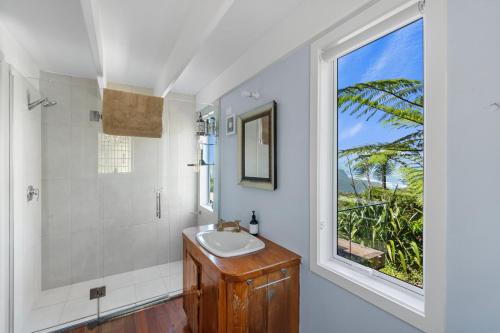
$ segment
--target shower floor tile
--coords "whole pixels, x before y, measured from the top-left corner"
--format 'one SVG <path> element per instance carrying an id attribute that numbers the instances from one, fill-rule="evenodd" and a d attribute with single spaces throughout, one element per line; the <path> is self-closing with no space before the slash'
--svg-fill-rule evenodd
<path id="1" fill-rule="evenodd" d="M 171 274 L 181 274 L 182 272 L 183 267 L 183 263 L 182 261 L 178 261 L 170 264 L 171 268 Z"/>
<path id="2" fill-rule="evenodd" d="M 142 282 L 135 285 L 136 299 L 140 300 L 145 299 L 143 300 L 161 296 L 167 294 L 167 289 L 162 279 L 157 279 L 150 281 Z"/>
<path id="3" fill-rule="evenodd" d="M 26 331 L 31 332 L 36 331 L 43 328 L 51 327 L 60 323 L 60 319 L 65 303 L 62 303 L 43 307 L 32 310 L 29 321 L 26 321 L 30 324 Z"/>
<path id="4" fill-rule="evenodd" d="M 103 280 L 101 277 L 100 279 L 96 279 L 73 284 L 72 283 L 68 299 L 72 300 L 89 296 L 89 290 L 92 288 L 99 287 L 103 285 Z"/>
<path id="5" fill-rule="evenodd" d="M 117 274 L 105 277 L 104 276 L 103 283 L 106 287 L 107 291 L 110 290 L 114 290 L 123 288 L 129 286 L 133 286 L 134 284 L 134 280 L 132 276 L 133 273 L 129 272 L 125 273 Z"/>
<path id="6" fill-rule="evenodd" d="M 35 309 L 52 305 L 63 303 L 67 300 L 70 292 L 71 286 L 65 286 L 63 287 L 55 288 L 47 290 L 41 293 L 40 297 L 37 300 L 34 306 Z"/>
<path id="7" fill-rule="evenodd" d="M 183 278 L 182 272 L 177 274 L 173 274 L 167 277 L 164 277 L 163 279 L 169 293 L 174 293 L 177 291 L 182 289 L 182 283 L 183 281 L 182 276 Z"/>
<path id="8" fill-rule="evenodd" d="M 29 332 L 48 332 L 70 326 L 76 322 L 96 318 L 97 306 L 96 300 L 89 300 L 89 288 L 101 286 L 106 286 L 107 295 L 101 299 L 101 313 L 108 314 L 118 309 L 120 310 L 126 307 L 145 302 L 149 299 L 167 294 L 173 297 L 182 293 L 182 261 L 155 266 L 105 277 L 101 279 L 97 279 L 74 284 L 67 286 L 42 291 L 34 306 L 29 319 L 30 324 Z"/>
<path id="9" fill-rule="evenodd" d="M 133 271 L 133 276 L 135 284 L 136 283 L 140 283 L 155 280 L 161 277 L 160 271 L 158 267 L 156 266 L 152 266 L 154 267 L 150 267 L 138 270 Z"/>
<path id="10" fill-rule="evenodd" d="M 170 274 L 171 269 L 171 265 L 169 264 L 165 264 L 157 266 L 159 270 L 161 276 L 164 277 L 169 276 Z"/>
<path id="11" fill-rule="evenodd" d="M 106 296 L 102 300 L 102 311 L 107 311 L 119 308 L 133 304 L 136 302 L 135 288 L 134 284 L 126 287 L 109 291 Z"/>
<path id="12" fill-rule="evenodd" d="M 68 322 L 76 319 L 80 319 L 85 318 L 91 316 L 97 312 L 97 300 L 90 300 L 85 297 L 73 300 L 69 300 L 69 301 L 65 303 L 63 311 L 59 322 Z"/>

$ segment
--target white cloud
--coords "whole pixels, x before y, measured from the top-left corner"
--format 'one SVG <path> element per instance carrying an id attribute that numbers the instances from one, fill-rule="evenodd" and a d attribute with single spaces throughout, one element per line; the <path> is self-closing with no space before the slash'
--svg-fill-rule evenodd
<path id="1" fill-rule="evenodd" d="M 385 47 L 382 53 L 375 62 L 370 65 L 362 76 L 360 82 L 367 82 L 379 79 L 382 72 L 386 76 L 395 76 L 399 77 L 409 67 L 414 63 L 418 56 L 415 52 L 414 36 L 415 27 L 411 27 L 409 32 L 404 28 L 393 33 L 389 42 Z"/>
<path id="2" fill-rule="evenodd" d="M 340 138 L 343 139 L 351 138 L 358 134 L 363 128 L 363 126 L 364 126 L 362 122 L 359 122 L 352 126 L 340 132 Z"/>

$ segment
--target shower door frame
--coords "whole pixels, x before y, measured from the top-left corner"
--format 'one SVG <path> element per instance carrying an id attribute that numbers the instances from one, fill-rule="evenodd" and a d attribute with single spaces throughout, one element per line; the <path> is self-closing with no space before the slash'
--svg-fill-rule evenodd
<path id="1" fill-rule="evenodd" d="M 28 114 L 32 114 L 28 108 L 29 98 L 32 92 L 40 93 L 38 88 L 32 85 L 26 77 L 7 62 L 0 61 L 1 70 L 2 76 L 6 75 L 6 81 L 8 86 L 6 94 L 8 99 L 7 111 L 2 111 L 8 118 L 8 122 L 2 122 L 3 126 L 0 126 L 2 133 L 5 129 L 5 137 L 8 141 L 7 150 L 2 158 L 6 156 L 8 168 L 6 174 L 8 181 L 8 189 L 0 193 L 6 194 L 8 203 L 8 235 L 7 239 L 8 247 L 8 330 L 9 333 L 23 332 L 26 327 L 25 322 L 28 318 L 23 317 L 20 327 L 16 327 L 16 314 L 18 309 L 16 307 L 16 242 L 16 227 L 15 214 L 16 206 L 14 180 L 14 161 L 15 157 L 14 152 L 15 127 L 15 111 L 15 103 L 16 99 L 15 95 L 16 77 L 23 81 L 24 88 L 26 89 L 26 110 Z M 41 173 L 37 183 L 33 183 L 40 192 L 41 184 Z M 41 229 L 41 205 L 40 212 L 38 217 Z M 40 259 L 40 273 L 39 277 L 41 278 L 41 256 Z M 33 305 L 34 304 L 30 304 L 30 312 Z M 41 140 L 40 142 L 40 155 L 41 153 Z M 39 194 L 36 194 L 38 202 Z M 5 105 L 0 105 L 1 109 Z M 39 121 L 41 125 L 41 115 Z M 41 168 L 41 159 L 40 161 L 40 170 Z M 6 171 L 1 170 L 3 174 Z M 21 219 L 22 223 L 26 221 Z M 38 293 L 34 298 L 38 297 Z"/>
<path id="2" fill-rule="evenodd" d="M 9 108 L 8 106 L 9 121 L 8 125 L 9 141 L 9 194 L 8 193 L 9 201 L 9 332 L 15 333 L 15 300 L 14 277 L 15 274 L 14 269 L 15 248 L 14 229 L 14 216 L 13 211 L 14 207 L 13 194 L 13 175 L 12 171 L 13 165 L 13 144 L 12 140 L 13 114 L 13 102 L 12 98 L 13 90 L 13 76 L 11 70 L 11 66 L 9 65 L 8 72 Z"/>
<path id="3" fill-rule="evenodd" d="M 2 285 L 1 289 L 6 291 L 8 296 L 7 300 L 3 300 L 5 308 L 1 316 L 8 320 L 3 326 L 8 328 L 8 332 L 13 332 L 13 306 L 13 250 L 11 190 L 11 123 L 12 119 L 11 112 L 11 76 L 10 65 L 4 61 L 0 61 L 0 95 L 2 98 L 0 100 L 0 137 L 1 147 L 0 180 L 9 186 L 2 186 L 0 193 L 0 207 L 6 208 L 2 210 L 2 229 L 0 233 L 2 242 L 0 242 L 4 248 L 0 252 L 2 255 L 1 261 L 4 266 L 1 269 L 6 275 L 2 277 Z M 5 227 L 7 233 L 3 232 Z M 4 225 L 3 221 L 7 222 Z"/>

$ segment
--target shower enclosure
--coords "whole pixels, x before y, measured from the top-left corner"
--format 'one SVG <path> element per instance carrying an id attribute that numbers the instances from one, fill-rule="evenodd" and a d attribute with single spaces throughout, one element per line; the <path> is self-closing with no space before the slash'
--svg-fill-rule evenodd
<path id="1" fill-rule="evenodd" d="M 102 133 L 99 115 L 101 103 L 97 81 L 41 72 L 38 79 L 27 79 L 6 64 L 2 64 L 0 88 L 5 92 L 8 88 L 10 124 L 10 217 L 11 319 L 14 333 L 50 330 L 105 317 L 177 295 L 182 292 L 182 229 L 197 224 L 197 168 L 189 167 L 197 158 L 197 141 L 194 130 L 196 105 L 193 96 L 171 94 L 165 99 L 164 131 L 161 139 L 111 136 Z"/>

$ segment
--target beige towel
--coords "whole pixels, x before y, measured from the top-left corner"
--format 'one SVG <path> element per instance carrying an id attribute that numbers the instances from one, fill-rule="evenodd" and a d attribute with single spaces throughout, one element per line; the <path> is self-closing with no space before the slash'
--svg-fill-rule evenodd
<path id="1" fill-rule="evenodd" d="M 124 136 L 131 136 L 160 138 L 162 134 L 162 126 L 163 98 L 138 94 L 110 89 L 104 89 L 103 97 L 102 118 L 103 132 L 106 134 Z"/>

